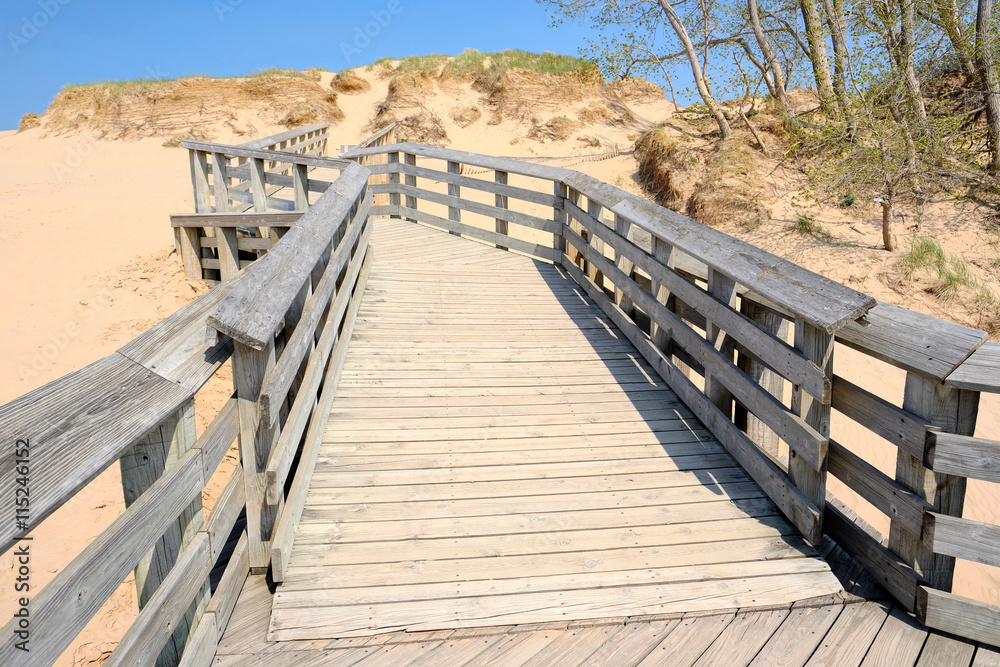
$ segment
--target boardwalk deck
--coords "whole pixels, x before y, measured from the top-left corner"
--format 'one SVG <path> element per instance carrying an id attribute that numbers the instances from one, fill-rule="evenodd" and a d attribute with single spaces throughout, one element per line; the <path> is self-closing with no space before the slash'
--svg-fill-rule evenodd
<path id="1" fill-rule="evenodd" d="M 379 221 L 372 240 L 377 253 L 284 581 L 274 598 L 268 639 L 278 641 L 360 637 L 387 632 L 441 630 L 780 605 L 841 590 L 839 582 L 748 476 L 678 400 L 628 342 L 561 269 L 402 221 Z"/>

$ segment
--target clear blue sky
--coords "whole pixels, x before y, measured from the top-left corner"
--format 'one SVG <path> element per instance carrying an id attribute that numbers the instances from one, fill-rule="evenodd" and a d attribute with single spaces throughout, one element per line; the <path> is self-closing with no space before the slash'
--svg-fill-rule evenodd
<path id="1" fill-rule="evenodd" d="M 1 0 L 0 5 L 0 129 L 14 129 L 24 112 L 43 112 L 64 84 L 143 78 L 167 78 L 193 74 L 240 75 L 273 67 L 301 69 L 321 66 L 336 71 L 371 62 L 381 57 L 439 53 L 456 54 L 467 48 L 490 51 L 514 48 L 576 55 L 590 30 L 571 23 L 552 29 L 547 11 L 534 0 L 503 0 L 499 2 L 403 0 L 354 1 L 288 0 L 283 2 L 256 0 Z M 356 31 L 367 29 L 373 35 L 367 45 Z M 344 44 L 361 49 L 345 54 Z"/>

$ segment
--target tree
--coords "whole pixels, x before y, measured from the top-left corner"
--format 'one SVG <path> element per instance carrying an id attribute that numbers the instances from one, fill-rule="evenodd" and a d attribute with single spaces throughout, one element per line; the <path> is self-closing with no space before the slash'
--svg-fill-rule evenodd
<path id="1" fill-rule="evenodd" d="M 981 81 L 985 88 L 985 106 L 987 121 L 987 144 L 989 151 L 989 160 L 988 169 L 992 174 L 1000 170 L 1000 75 L 997 68 L 995 35 L 992 24 L 992 0 L 979 0 L 976 22 L 975 60 Z"/>

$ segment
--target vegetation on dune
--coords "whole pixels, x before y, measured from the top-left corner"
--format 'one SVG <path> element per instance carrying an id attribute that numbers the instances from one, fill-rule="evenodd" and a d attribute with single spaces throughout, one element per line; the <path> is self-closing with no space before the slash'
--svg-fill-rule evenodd
<path id="1" fill-rule="evenodd" d="M 701 102 L 687 109 L 687 118 L 713 124 L 721 141 L 744 126 L 760 141 L 764 137 L 755 131 L 765 120 L 785 151 L 807 164 L 817 186 L 837 202 L 849 190 L 854 197 L 880 201 L 884 210 L 884 244 L 892 250 L 894 210 L 905 202 L 920 207 L 935 191 L 970 192 L 981 198 L 1000 200 L 1000 189 L 994 177 L 1000 170 L 1000 29 L 992 17 L 992 0 L 845 3 L 841 0 L 794 0 L 787 2 L 700 0 L 696 3 L 645 0 L 619 4 L 597 0 L 537 0 L 550 8 L 554 23 L 570 20 L 598 27 L 603 34 L 580 51 L 598 64 L 608 80 L 653 74 L 665 78 L 672 95 L 676 74 L 685 69 Z M 814 89 L 817 108 L 804 109 L 792 98 L 794 87 Z M 753 118 L 758 100 L 767 97 L 770 117 Z"/>

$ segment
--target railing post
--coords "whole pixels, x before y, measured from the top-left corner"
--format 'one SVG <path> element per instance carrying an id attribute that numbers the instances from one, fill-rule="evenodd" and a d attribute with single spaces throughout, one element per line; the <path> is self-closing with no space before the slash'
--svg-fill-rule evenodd
<path id="1" fill-rule="evenodd" d="M 294 203 L 296 211 L 307 211 L 309 207 L 308 166 L 303 164 L 293 164 L 293 179 Z"/>
<path id="2" fill-rule="evenodd" d="M 168 466 L 180 459 L 196 442 L 194 401 L 192 397 L 177 412 L 140 440 L 120 458 L 122 484 L 126 507 L 130 506 L 155 482 L 160 478 Z M 188 506 L 160 539 L 152 551 L 139 562 L 134 571 L 139 609 L 143 608 L 168 574 L 181 553 L 195 537 L 204 523 L 200 496 Z M 173 666 L 178 664 L 190 633 L 200 620 L 210 597 L 210 585 L 207 579 L 163 649 L 157 661 L 159 667 Z"/>
<path id="3" fill-rule="evenodd" d="M 416 197 L 408 195 L 405 198 L 406 207 L 415 210 L 418 208 L 418 201 Z M 406 165 L 412 166 L 416 166 L 416 154 L 404 154 L 404 161 Z M 405 177 L 405 185 L 412 187 L 416 187 L 417 183 L 417 177 L 408 173 Z M 415 223 L 418 222 L 414 219 L 407 217 L 407 221 Z"/>
<path id="4" fill-rule="evenodd" d="M 266 483 L 265 472 L 268 459 L 279 435 L 277 421 L 274 426 L 267 425 L 261 416 L 259 397 L 264 378 L 274 368 L 276 359 L 274 342 L 270 342 L 261 350 L 256 350 L 239 342 L 235 342 L 232 360 L 234 383 L 238 399 L 240 430 L 239 440 L 244 472 L 244 486 L 246 497 L 247 533 L 251 570 L 255 574 L 265 574 L 269 564 L 271 535 L 275 521 L 283 505 L 283 498 L 275 505 L 268 505 L 266 501 Z"/>
<path id="5" fill-rule="evenodd" d="M 448 211 L 449 215 L 449 219 L 457 222 L 461 222 L 461 209 L 455 207 L 449 206 Z M 457 198 L 461 198 L 461 187 L 457 184 L 448 183 L 448 195 Z M 460 175 L 461 171 L 461 163 L 449 161 L 447 166 L 449 174 Z M 459 232 L 449 231 L 451 235 L 461 236 Z"/>
<path id="6" fill-rule="evenodd" d="M 497 218 L 495 220 L 495 230 L 497 234 L 509 235 L 509 226 L 507 221 Z M 507 195 L 495 194 L 495 206 L 498 208 L 507 209 L 509 205 L 509 200 Z M 495 183 L 502 185 L 508 185 L 508 173 L 500 170 L 495 171 Z M 497 244 L 497 248 L 503 250 L 508 250 L 508 247 Z"/>
<path id="7" fill-rule="evenodd" d="M 902 408 L 924 419 L 945 432 L 971 436 L 975 434 L 980 392 L 957 389 L 919 375 L 911 371 L 907 373 Z M 910 489 L 933 506 L 937 513 L 960 517 L 963 513 L 967 478 L 936 473 L 926 468 L 922 461 L 899 449 L 897 455 L 896 480 Z M 924 546 L 919 537 L 913 535 L 893 521 L 890 525 L 889 548 L 911 565 L 927 580 L 931 587 L 947 592 L 951 592 L 956 558 L 934 553 Z"/>
<path id="8" fill-rule="evenodd" d="M 734 422 L 759 448 L 773 458 L 777 458 L 779 454 L 777 434 L 742 406 L 736 405 Z M 783 340 L 787 339 L 788 329 L 788 321 L 778 313 L 745 297 L 741 299 L 740 311 L 763 329 Z M 783 395 L 784 379 L 741 351 L 738 356 L 738 367 L 765 390 L 780 401 Z"/>
<path id="9" fill-rule="evenodd" d="M 389 206 L 399 207 L 401 203 L 401 197 L 399 191 L 389 193 Z M 400 183 L 400 174 L 396 172 L 388 174 L 388 181 L 391 186 L 396 186 L 397 190 Z M 387 154 L 388 164 L 399 164 L 400 156 L 399 152 L 391 152 Z M 398 219 L 402 216 L 397 214 L 393 214 L 389 218 Z"/>
<path id="10" fill-rule="evenodd" d="M 669 268 L 673 269 L 675 264 L 674 250 L 673 246 L 657 236 L 651 236 L 651 251 L 657 260 Z M 651 337 L 654 344 L 660 350 L 669 358 L 672 354 L 672 341 L 669 331 L 660 327 L 654 320 L 651 324 Z M 671 311 L 675 311 L 675 297 L 668 289 L 660 284 L 657 280 L 653 279 L 651 283 L 651 292 L 659 302 Z"/>
<path id="11" fill-rule="evenodd" d="M 598 271 L 596 265 L 592 264 L 587 267 L 588 277 L 597 285 L 599 289 L 604 290 L 604 277 L 602 273 Z M 603 224 L 601 220 L 601 216 L 603 209 L 602 205 L 588 197 L 588 214 L 596 220 L 598 224 Z M 588 234 L 586 238 L 598 254 L 604 256 L 604 242 L 598 238 L 590 239 Z"/>
<path id="12" fill-rule="evenodd" d="M 619 307 L 630 317 L 633 315 L 633 303 L 624 293 L 620 288 L 616 288 L 615 300 Z M 628 238 L 632 223 L 621 215 L 615 214 L 615 230 L 617 234 L 626 239 Z M 633 263 L 623 254 L 615 251 L 615 260 L 616 266 L 620 269 L 628 276 L 632 277 Z"/>
<path id="13" fill-rule="evenodd" d="M 793 450 L 794 443 L 790 443 L 788 474 L 791 481 L 819 510 L 821 523 L 825 505 L 828 459 L 826 451 L 822 453 L 820 470 L 816 469 Z M 834 335 L 807 323 L 803 318 L 795 318 L 794 347 L 808 359 L 814 362 L 832 382 L 833 369 Z M 797 386 L 793 386 L 791 410 L 799 415 L 812 427 L 826 439 L 830 437 L 831 404 L 820 402 Z"/>
<path id="14" fill-rule="evenodd" d="M 177 228 L 176 237 L 178 252 L 184 267 L 186 276 L 194 280 L 202 280 L 204 276 L 201 261 L 201 251 L 200 232 L 199 228 Z M 211 212 L 209 197 L 208 168 L 207 154 L 201 151 L 189 150 L 189 157 L 194 199 L 195 213 Z"/>
<path id="15" fill-rule="evenodd" d="M 721 273 L 709 267 L 708 272 L 708 291 L 712 296 L 726 304 L 731 308 L 735 308 L 737 296 L 735 281 Z M 722 412 L 727 418 L 732 419 L 733 413 L 733 398 L 730 392 L 706 369 L 705 376 L 705 394 Z M 709 320 L 706 324 L 706 337 L 709 343 L 724 354 L 729 360 L 733 359 L 734 352 L 733 341 L 727 334 Z"/>
<path id="16" fill-rule="evenodd" d="M 569 189 L 566 185 L 559 181 L 554 181 L 553 194 L 556 200 L 554 208 L 554 220 L 560 224 L 560 231 L 566 225 L 568 220 L 565 205 L 565 201 L 568 197 Z M 558 234 L 553 234 L 553 248 L 565 254 L 567 250 L 564 236 L 562 230 Z"/>

